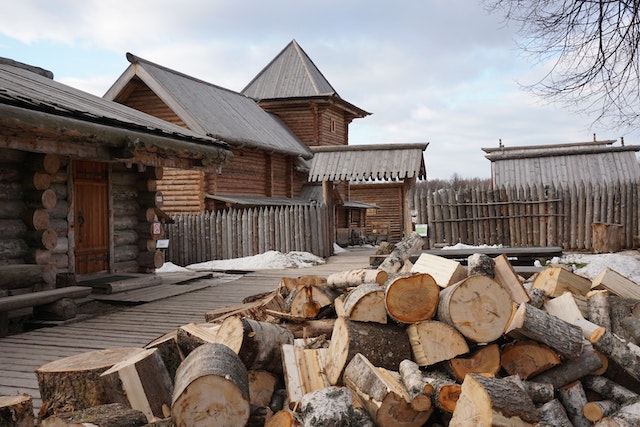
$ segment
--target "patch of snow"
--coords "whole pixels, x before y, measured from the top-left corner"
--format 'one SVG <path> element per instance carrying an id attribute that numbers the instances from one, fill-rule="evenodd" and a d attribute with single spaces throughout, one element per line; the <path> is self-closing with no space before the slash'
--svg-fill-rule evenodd
<path id="1" fill-rule="evenodd" d="M 573 267 L 573 272 L 577 274 L 592 280 L 600 274 L 607 267 L 626 277 L 635 283 L 640 284 L 640 252 L 630 250 L 616 253 L 596 254 L 588 254 L 572 253 L 566 254 L 559 260 L 561 264 L 565 264 Z"/>
<path id="2" fill-rule="evenodd" d="M 324 259 L 307 252 L 298 252 L 296 251 L 285 254 L 278 251 L 269 251 L 262 254 L 240 258 L 221 260 L 216 260 L 188 265 L 186 269 L 194 271 L 227 270 L 237 270 L 248 271 L 268 269 L 302 268 L 325 263 Z"/>
<path id="3" fill-rule="evenodd" d="M 504 246 L 500 245 L 471 245 L 460 243 L 454 244 L 456 245 L 442 247 L 443 250 L 452 250 L 463 249 L 484 248 L 501 248 Z"/>
<path id="4" fill-rule="evenodd" d="M 334 243 L 333 245 L 333 249 L 335 254 L 347 252 L 347 250 L 339 246 L 338 244 Z"/>
<path id="5" fill-rule="evenodd" d="M 189 272 L 190 270 L 186 268 L 177 265 L 171 262 L 166 262 L 159 268 L 154 271 L 157 273 L 164 273 L 183 272 Z"/>

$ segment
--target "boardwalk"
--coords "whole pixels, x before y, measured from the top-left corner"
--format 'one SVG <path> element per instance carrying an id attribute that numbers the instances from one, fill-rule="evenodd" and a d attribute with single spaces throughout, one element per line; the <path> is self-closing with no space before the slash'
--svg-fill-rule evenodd
<path id="1" fill-rule="evenodd" d="M 179 326 L 192 322 L 203 322 L 206 311 L 240 303 L 247 296 L 269 291 L 275 288 L 281 277 L 296 277 L 302 275 L 313 275 L 326 276 L 334 272 L 358 268 L 367 267 L 371 249 L 355 249 L 329 258 L 327 264 L 301 269 L 273 270 L 263 270 L 240 276 L 235 280 L 129 308 L 67 325 L 40 329 L 0 339 L 0 395 L 23 393 L 33 396 L 36 412 L 40 408 L 41 402 L 34 370 L 43 364 L 64 357 L 88 351 L 119 347 L 141 347 L 153 339 Z M 149 292 L 153 292 L 152 288 L 147 288 Z"/>

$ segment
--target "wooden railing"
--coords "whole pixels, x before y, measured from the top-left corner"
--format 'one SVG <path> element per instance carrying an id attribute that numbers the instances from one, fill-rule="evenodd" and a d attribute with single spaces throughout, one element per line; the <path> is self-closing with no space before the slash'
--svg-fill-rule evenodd
<path id="1" fill-rule="evenodd" d="M 592 223 L 616 224 L 622 226 L 619 247 L 625 249 L 636 247 L 639 233 L 639 184 L 634 182 L 611 185 L 580 184 L 563 188 L 557 187 L 529 186 L 520 188 L 508 187 L 493 189 L 478 187 L 459 190 L 444 190 L 432 191 L 425 188 L 418 188 L 410 195 L 413 207 L 418 213 L 417 223 L 428 224 L 428 239 L 431 248 L 438 245 L 462 243 L 476 245 L 484 244 L 527 247 L 536 246 L 560 246 L 567 250 L 593 250 Z"/>
<path id="2" fill-rule="evenodd" d="M 233 209 L 212 213 L 173 215 L 174 224 L 166 225 L 169 247 L 166 254 L 166 260 L 182 266 L 212 260 L 245 257 L 275 250 L 282 252 L 299 251 L 309 252 L 322 257 L 331 256 L 333 249 L 333 238 L 329 238 L 329 226 L 326 206 L 302 205 L 298 206 L 241 209 Z"/>

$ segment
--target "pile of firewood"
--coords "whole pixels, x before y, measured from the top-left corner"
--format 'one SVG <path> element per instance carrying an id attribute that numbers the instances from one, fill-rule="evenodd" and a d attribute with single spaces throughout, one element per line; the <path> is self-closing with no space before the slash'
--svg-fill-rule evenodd
<path id="1" fill-rule="evenodd" d="M 284 278 L 274 291 L 246 299 L 243 304 L 206 313 L 204 323 L 185 325 L 149 343 L 144 349 L 124 348 L 81 354 L 47 364 L 36 370 L 42 398 L 40 426 L 65 426 L 88 422 L 98 426 L 141 425 L 170 426 L 424 426 L 640 426 L 640 321 L 636 302 L 640 299 L 639 286 L 609 268 L 590 281 L 558 265 L 549 266 L 527 281 L 517 275 L 505 256 L 472 255 L 467 266 L 435 255 L 422 254 L 414 266 L 405 260 L 423 244 L 416 234 L 400 242 L 378 269 L 358 269 L 320 277 Z"/>

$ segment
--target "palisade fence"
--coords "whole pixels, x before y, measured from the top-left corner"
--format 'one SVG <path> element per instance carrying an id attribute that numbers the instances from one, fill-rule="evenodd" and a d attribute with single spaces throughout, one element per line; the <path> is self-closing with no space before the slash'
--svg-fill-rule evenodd
<path id="1" fill-rule="evenodd" d="M 232 209 L 211 213 L 207 212 L 200 214 L 183 214 L 171 216 L 175 223 L 166 225 L 166 235 L 170 242 L 166 254 L 166 260 L 182 266 L 211 260 L 228 259 L 250 256 L 273 250 L 282 252 L 299 251 L 309 252 L 321 257 L 331 256 L 333 246 L 333 239 L 329 239 L 329 225 L 326 205 L 297 205 L 284 207 L 268 207 L 245 209 Z"/>
<path id="2" fill-rule="evenodd" d="M 417 187 L 409 196 L 418 215 L 418 223 L 428 224 L 428 238 L 430 247 L 445 244 L 463 243 L 473 245 L 487 244 L 491 245 L 500 244 L 513 247 L 560 246 L 567 250 L 593 250 L 592 223 L 618 224 L 622 226 L 621 249 L 635 248 L 639 222 L 639 182 L 607 184 L 583 184 L 560 187 L 535 185 L 517 188 L 510 186 L 494 189 L 476 187 L 457 190 L 450 189 L 433 191 L 423 187 Z"/>

